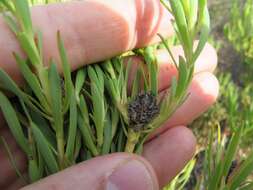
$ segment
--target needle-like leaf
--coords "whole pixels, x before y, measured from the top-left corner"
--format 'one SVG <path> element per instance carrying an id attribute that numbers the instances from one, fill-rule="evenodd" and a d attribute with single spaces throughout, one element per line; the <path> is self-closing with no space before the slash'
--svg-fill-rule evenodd
<path id="1" fill-rule="evenodd" d="M 70 62 L 69 64 L 68 59 L 66 51 L 64 47 L 64 44 L 60 34 L 60 32 L 57 33 L 58 47 L 60 54 L 62 64 L 64 79 L 65 79 L 64 82 L 65 95 L 64 100 L 64 109 L 63 107 L 64 112 L 64 114 L 67 110 L 69 106 L 71 99 L 73 87 L 73 84 L 71 79 L 71 75 Z"/>
<path id="2" fill-rule="evenodd" d="M 74 155 L 74 151 L 76 139 L 77 123 L 77 107 L 76 98 L 73 90 L 72 93 L 70 104 L 69 122 L 68 132 L 68 136 L 66 150 L 66 155 L 69 160 L 73 160 Z"/>
<path id="3" fill-rule="evenodd" d="M 51 149 L 50 148 L 49 144 L 45 137 L 39 129 L 34 123 L 31 123 L 31 126 L 32 130 L 35 140 L 40 152 L 41 153 L 47 167 L 47 168 L 51 174 L 55 173 L 59 171 L 59 167 L 57 163 L 56 159 Z"/>
<path id="4" fill-rule="evenodd" d="M 0 93 L 0 106 L 7 123 L 10 129 L 18 144 L 27 155 L 31 155 L 30 151 L 27 138 L 26 138 L 22 128 L 20 124 L 14 109 L 11 104 L 7 97 L 1 92 Z"/>

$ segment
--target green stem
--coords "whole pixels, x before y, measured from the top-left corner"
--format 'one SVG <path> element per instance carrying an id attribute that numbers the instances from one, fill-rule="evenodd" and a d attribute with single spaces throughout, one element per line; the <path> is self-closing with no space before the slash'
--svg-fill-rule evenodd
<path id="1" fill-rule="evenodd" d="M 64 169 L 65 168 L 64 155 L 64 141 L 62 135 L 58 135 L 57 137 L 57 141 L 58 157 L 60 169 Z"/>
<path id="2" fill-rule="evenodd" d="M 132 129 L 129 129 L 128 135 L 127 142 L 125 149 L 125 152 L 130 153 L 134 153 L 135 147 L 138 142 L 141 135 L 141 132 L 137 132 Z"/>
<path id="3" fill-rule="evenodd" d="M 30 156 L 29 154 L 28 157 L 30 159 L 32 159 L 37 161 L 37 156 L 36 149 L 33 138 L 32 132 L 30 126 L 28 129 L 28 140 L 31 152 Z"/>

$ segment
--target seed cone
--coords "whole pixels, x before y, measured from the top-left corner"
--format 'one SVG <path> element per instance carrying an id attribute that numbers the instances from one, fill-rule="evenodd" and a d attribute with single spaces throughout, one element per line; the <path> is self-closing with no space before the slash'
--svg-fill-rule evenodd
<path id="1" fill-rule="evenodd" d="M 142 93 L 138 94 L 134 101 L 131 102 L 128 106 L 128 113 L 130 121 L 130 127 L 138 131 L 144 128 L 144 126 L 153 120 L 155 116 L 159 113 L 159 106 L 158 106 L 156 97 L 151 93 L 149 92 L 145 93 Z"/>

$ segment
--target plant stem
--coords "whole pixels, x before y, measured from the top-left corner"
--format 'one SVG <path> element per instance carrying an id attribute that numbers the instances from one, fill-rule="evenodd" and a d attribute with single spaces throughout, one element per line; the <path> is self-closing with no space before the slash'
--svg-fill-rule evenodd
<path id="1" fill-rule="evenodd" d="M 60 169 L 64 169 L 65 168 L 64 155 L 64 142 L 63 137 L 62 135 L 58 135 L 57 138 L 57 143 L 58 155 L 59 165 Z"/>
<path id="2" fill-rule="evenodd" d="M 132 129 L 129 129 L 128 133 L 128 137 L 127 142 L 125 149 L 125 152 L 130 153 L 134 153 L 135 147 L 138 142 L 141 135 L 141 132 L 137 131 L 137 132 Z"/>

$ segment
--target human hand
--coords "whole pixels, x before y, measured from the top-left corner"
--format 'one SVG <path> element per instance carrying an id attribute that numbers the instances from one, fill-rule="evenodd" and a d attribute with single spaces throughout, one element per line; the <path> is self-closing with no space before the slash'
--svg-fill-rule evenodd
<path id="1" fill-rule="evenodd" d="M 96 190 L 109 189 L 158 189 L 163 186 L 177 174 L 194 154 L 195 146 L 195 139 L 191 131 L 184 127 L 206 110 L 216 99 L 218 92 L 218 82 L 212 73 L 216 66 L 217 58 L 215 51 L 211 46 L 207 45 L 196 64 L 195 75 L 189 90 L 190 95 L 186 101 L 175 113 L 169 121 L 154 134 L 144 147 L 143 157 L 122 153 L 118 153 L 92 159 L 67 169 L 59 173 L 46 178 L 35 184 L 26 187 L 23 189 L 71 189 L 75 190 L 82 189 L 92 189 Z M 90 0 L 33 8 L 33 19 L 35 26 L 41 29 L 44 39 L 44 51 L 45 63 L 51 57 L 57 57 L 56 32 L 60 30 L 63 37 L 73 70 L 85 64 L 96 62 L 109 58 L 127 50 L 137 47 L 141 47 L 157 40 L 156 34 L 160 33 L 164 36 L 172 35 L 172 27 L 169 21 L 170 16 L 161 6 L 158 0 L 127 0 L 123 2 L 115 0 Z M 21 76 L 18 71 L 14 59 L 10 58 L 13 51 L 22 53 L 14 37 L 1 19 L 0 21 L 0 51 L 1 67 L 7 71 L 16 81 L 22 82 Z M 0 189 L 16 189 L 23 185 L 16 177 L 1 144 L 0 147 Z M 166 51 L 158 51 L 159 69 L 159 88 L 161 93 L 169 87 L 170 78 L 176 75 L 176 69 L 170 60 Z M 17 164 L 21 171 L 25 171 L 26 162 L 23 155 L 17 147 L 6 128 L 2 128 L 1 133 L 7 140 L 17 160 Z M 181 47 L 174 47 L 173 52 L 176 57 L 183 54 Z M 141 59 L 133 58 L 134 62 L 139 63 Z"/>

